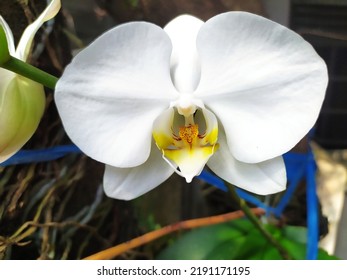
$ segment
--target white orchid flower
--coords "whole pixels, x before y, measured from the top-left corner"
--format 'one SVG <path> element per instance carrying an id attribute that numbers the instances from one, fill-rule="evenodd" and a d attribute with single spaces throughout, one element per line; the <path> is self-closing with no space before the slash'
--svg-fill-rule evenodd
<path id="1" fill-rule="evenodd" d="M 42 85 L 10 71 L 0 68 L 0 163 L 5 161 L 19 150 L 31 137 L 37 128 L 44 111 L 45 105 L 45 98 L 44 89 Z M 6 37 L 8 46 L 9 54 L 16 58 L 26 62 L 28 59 L 34 37 L 37 31 L 42 25 L 46 21 L 54 17 L 60 9 L 61 5 L 60 0 L 53 0 L 36 20 L 25 29 L 16 49 L 12 32 L 5 20 L 0 15 L 0 27 L 4 30 Z"/>
<path id="2" fill-rule="evenodd" d="M 76 56 L 64 72 L 56 87 L 55 100 L 66 131 L 74 143 L 89 156 L 105 164 L 104 187 L 107 196 L 126 200 L 135 198 L 159 185 L 175 172 L 186 178 L 187 183 L 200 173 L 206 164 L 215 173 L 223 179 L 237 186 L 258 194 L 270 194 L 284 190 L 286 183 L 286 173 L 281 155 L 289 150 L 306 134 L 316 121 L 324 98 L 327 81 L 327 72 L 325 64 L 309 43 L 297 34 L 278 24 L 262 17 L 244 12 L 229 12 L 213 17 L 205 23 L 194 17 L 186 15 L 174 19 L 163 29 L 150 23 L 134 22 L 120 25 L 102 35 Z"/>

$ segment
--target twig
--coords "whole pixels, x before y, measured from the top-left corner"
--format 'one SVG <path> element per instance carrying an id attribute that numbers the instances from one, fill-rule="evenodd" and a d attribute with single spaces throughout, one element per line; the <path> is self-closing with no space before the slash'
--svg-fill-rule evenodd
<path id="1" fill-rule="evenodd" d="M 129 250 L 140 246 L 155 240 L 161 237 L 177 231 L 185 229 L 189 229 L 221 223 L 228 221 L 234 220 L 240 218 L 244 216 L 244 211 L 236 211 L 230 213 L 204 218 L 195 219 L 183 221 L 170 225 L 166 226 L 162 228 L 148 233 L 133 239 L 129 241 L 110 248 L 99 252 L 83 259 L 85 260 L 101 260 L 112 259 Z M 264 210 L 260 208 L 248 209 L 254 215 L 264 215 Z"/>

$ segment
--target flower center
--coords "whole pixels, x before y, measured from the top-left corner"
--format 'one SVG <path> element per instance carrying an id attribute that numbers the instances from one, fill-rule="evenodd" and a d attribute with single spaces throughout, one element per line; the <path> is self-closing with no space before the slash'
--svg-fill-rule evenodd
<path id="1" fill-rule="evenodd" d="M 192 145 L 193 141 L 198 137 L 198 125 L 196 124 L 192 125 L 188 125 L 187 127 L 185 126 L 179 128 L 179 135 L 180 139 L 184 141 L 190 145 Z"/>
<path id="2" fill-rule="evenodd" d="M 171 104 L 172 107 L 168 109 L 158 117 L 153 126 L 153 136 L 159 149 L 162 151 L 163 157 L 178 174 L 186 178 L 186 182 L 191 182 L 194 176 L 199 175 L 210 157 L 218 147 L 217 141 L 218 131 L 218 127 L 217 120 L 213 113 L 206 109 L 200 101 L 185 96 L 177 101 Z"/>

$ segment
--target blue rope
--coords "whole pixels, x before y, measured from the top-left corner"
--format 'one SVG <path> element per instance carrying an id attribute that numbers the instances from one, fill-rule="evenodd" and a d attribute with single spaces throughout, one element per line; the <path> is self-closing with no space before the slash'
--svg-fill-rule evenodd
<path id="1" fill-rule="evenodd" d="M 204 169 L 198 177 L 200 179 L 211 185 L 212 185 L 221 190 L 225 192 L 229 191 L 228 190 L 228 189 L 222 180 L 218 177 L 205 170 Z M 272 212 L 273 208 L 265 204 L 257 198 L 242 190 L 243 189 L 236 188 L 236 192 L 240 198 L 241 198 L 249 202 L 258 207 L 262 208 L 266 210 L 266 212 Z"/>
<path id="2" fill-rule="evenodd" d="M 264 209 L 265 210 L 267 215 L 268 215 L 274 211 L 275 210 L 274 208 L 267 205 L 261 201 L 257 198 L 247 192 L 237 188 L 236 191 L 236 192 L 239 196 L 241 198 L 250 203 L 251 203 L 256 206 Z"/>
<path id="3" fill-rule="evenodd" d="M 216 176 L 205 170 L 204 169 L 198 177 L 200 179 L 211 185 L 212 185 L 221 190 L 225 192 L 229 191 L 228 190 L 228 189 L 222 180 L 217 176 Z M 261 201 L 257 198 L 242 190 L 238 188 L 236 188 L 236 192 L 239 196 L 241 198 L 251 203 L 256 206 L 264 209 L 268 212 L 272 212 L 273 208 L 268 206 Z"/>
<path id="4" fill-rule="evenodd" d="M 203 170 L 199 176 L 198 177 L 198 178 L 219 189 L 225 192 L 229 191 L 228 190 L 228 189 L 225 185 L 223 181 L 218 177 L 214 175 L 213 175 L 205 170 Z"/>
<path id="5" fill-rule="evenodd" d="M 307 247 L 306 258 L 309 260 L 313 260 L 317 259 L 318 255 L 319 231 L 318 203 L 318 199 L 316 189 L 316 181 L 315 179 L 316 167 L 314 159 L 312 154 L 312 159 L 308 163 L 306 167 L 306 177 L 307 191 L 306 195 L 307 205 L 307 229 L 308 227 L 307 236 Z"/>
<path id="6" fill-rule="evenodd" d="M 62 146 L 57 146 L 49 148 L 44 149 L 32 150 L 21 150 L 4 162 L 0 164 L 1 167 L 9 166 L 11 165 L 26 164 L 36 162 L 42 162 L 55 160 L 64 156 L 71 153 L 82 153 L 75 145 L 64 145 Z"/>
<path id="7" fill-rule="evenodd" d="M 305 177 L 305 167 L 307 163 L 307 154 L 287 153 L 283 156 L 285 162 L 287 177 L 289 184 L 286 191 L 277 205 L 274 209 L 274 215 L 279 218 L 290 201 L 301 180 Z"/>

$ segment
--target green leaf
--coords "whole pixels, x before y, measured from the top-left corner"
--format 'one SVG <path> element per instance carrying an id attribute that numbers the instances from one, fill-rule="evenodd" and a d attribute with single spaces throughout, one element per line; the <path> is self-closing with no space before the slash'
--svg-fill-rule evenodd
<path id="1" fill-rule="evenodd" d="M 139 0 L 129 0 L 127 1 L 129 5 L 133 8 L 135 8 L 139 6 Z"/>
<path id="2" fill-rule="evenodd" d="M 287 226 L 283 228 L 283 235 L 289 239 L 302 243 L 306 243 L 307 241 L 307 230 L 305 227 L 293 226 Z"/>
<path id="3" fill-rule="evenodd" d="M 244 220 L 240 220 L 232 224 L 230 223 L 220 224 L 212 226 L 206 227 L 191 231 L 182 235 L 183 236 L 165 250 L 158 256 L 158 259 L 230 259 L 230 256 L 236 255 L 241 245 L 245 242 L 247 233 L 251 229 L 252 225 Z M 217 250 L 218 247 L 227 250 L 223 253 Z"/>
<path id="4" fill-rule="evenodd" d="M 318 259 L 321 260 L 340 260 L 339 258 L 333 255 L 329 255 L 325 250 L 321 249 L 319 249 L 318 254 Z"/>
<path id="5" fill-rule="evenodd" d="M 210 259 L 218 260 L 223 259 L 278 260 L 283 259 L 276 248 L 266 240 L 260 232 L 246 219 L 241 219 L 235 221 L 193 230 L 184 234 L 173 243 L 161 252 L 157 257 L 159 259 Z M 306 228 L 301 227 L 287 226 L 280 229 L 271 225 L 265 225 L 266 228 L 288 252 L 295 259 L 305 259 L 306 253 L 306 246 L 305 242 L 307 233 Z M 325 251 L 319 250 L 318 258 L 327 260 L 330 259 L 337 259 L 336 257 L 328 255 Z"/>
<path id="6" fill-rule="evenodd" d="M 286 238 L 287 237 L 282 237 L 279 241 L 282 246 L 287 250 L 294 259 L 299 260 L 304 260 L 306 256 L 306 244 L 297 242 Z"/>
<path id="7" fill-rule="evenodd" d="M 293 226 L 287 226 L 282 229 L 283 236 L 280 242 L 288 251 L 292 255 L 297 259 L 305 259 L 306 255 L 307 230 L 305 227 Z M 337 256 L 330 255 L 323 249 L 319 248 L 318 255 L 317 259 L 322 260 L 338 260 Z"/>

